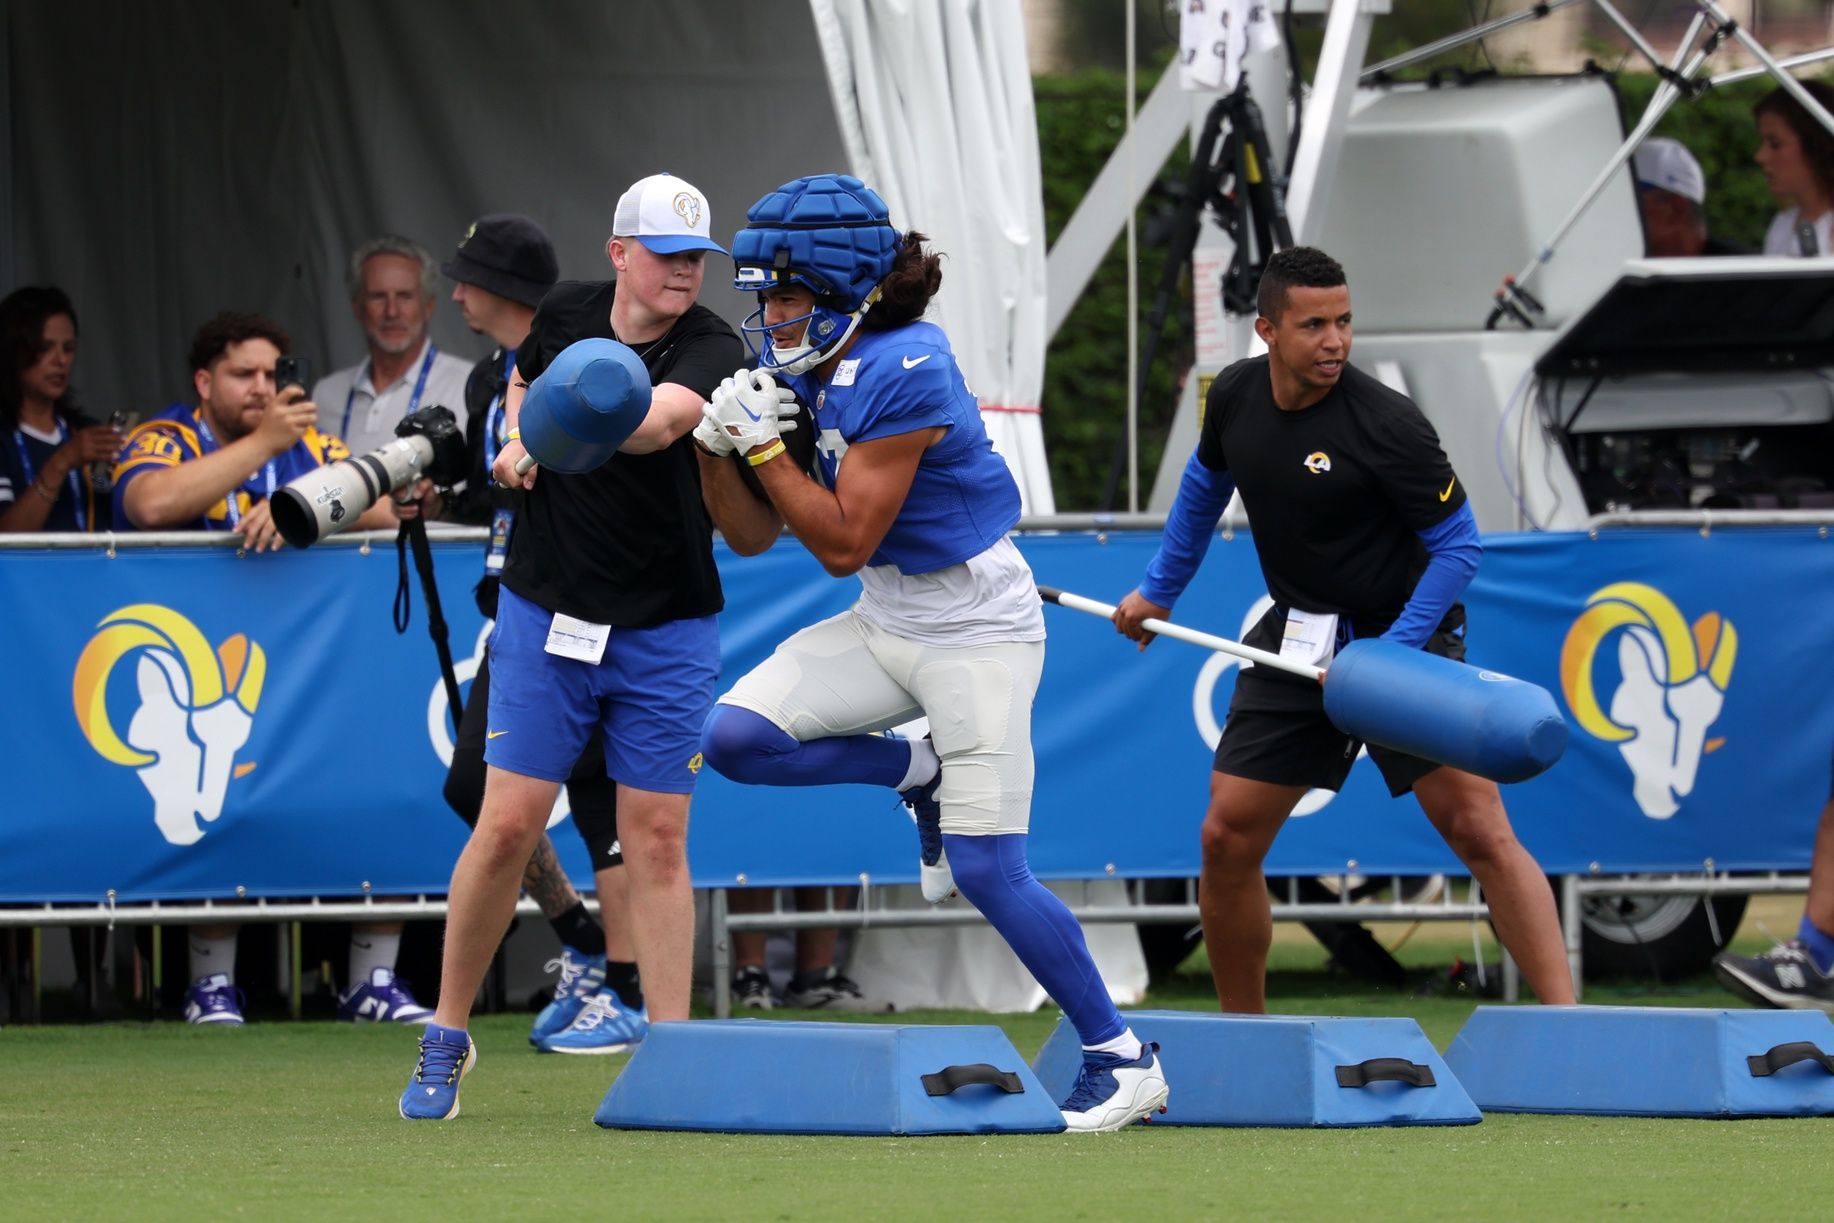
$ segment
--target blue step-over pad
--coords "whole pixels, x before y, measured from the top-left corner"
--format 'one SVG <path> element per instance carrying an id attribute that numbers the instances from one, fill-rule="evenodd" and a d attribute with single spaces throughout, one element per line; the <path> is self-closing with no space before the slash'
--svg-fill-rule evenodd
<path id="1" fill-rule="evenodd" d="M 1721 1010 L 1654 1007 L 1484 1007 L 1478 1007 L 1455 1039 L 1445 1058 L 1473 1098 L 1485 1111 L 1654 1116 L 1714 1117 L 1823 1115 L 1834 1113 L 1834 1023 L 1818 1011 Z"/>
<path id="2" fill-rule="evenodd" d="M 1415 1021 L 1404 1018 L 1355 1018 L 1223 1015 L 1172 1011 L 1132 1011 L 1122 1015 L 1141 1040 L 1158 1042 L 1170 1093 L 1167 1112 L 1152 1119 L 1155 1125 L 1309 1127 L 1473 1124 L 1482 1120 L 1479 1112 Z M 1076 1032 L 1061 1020 L 1033 1064 L 1039 1079 L 1053 1096 L 1067 1095 L 1082 1061 Z"/>
<path id="3" fill-rule="evenodd" d="M 1058 1132 L 1064 1128 L 1060 1109 L 998 1027 L 728 1020 L 655 1023 L 595 1113 L 595 1123 L 610 1128 L 866 1135 L 903 1135 Z M 957 1066 L 954 1082 L 937 1076 Z M 959 1080 L 998 1079 L 996 1083 Z"/>

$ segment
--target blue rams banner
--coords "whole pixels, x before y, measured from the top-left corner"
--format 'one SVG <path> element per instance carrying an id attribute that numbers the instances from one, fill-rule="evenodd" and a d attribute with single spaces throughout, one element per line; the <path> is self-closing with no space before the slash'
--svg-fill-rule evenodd
<path id="1" fill-rule="evenodd" d="M 12 774 L 0 830 L 0 902 L 211 897 L 443 892 L 466 831 L 440 798 L 452 733 L 416 584 L 414 626 L 397 637 L 388 613 L 398 578 L 393 550 L 336 545 L 243 558 L 224 548 L 0 552 L 0 592 L 13 626 L 12 700 L 0 715 Z M 1504 793 L 1520 835 L 1550 872 L 1803 868 L 1828 786 L 1834 707 L 1825 697 L 1834 645 L 1834 551 L 1813 527 L 1493 537 L 1469 599 L 1471 660 L 1549 687 L 1573 728 L 1571 747 L 1554 770 Z M 1100 619 L 1047 607 L 1051 635 L 1034 724 L 1039 771 L 1033 813 L 1032 864 L 1046 878 L 1195 875 L 1212 752 L 1238 663 L 1168 640 L 1140 653 Z M 691 819 L 690 856 L 698 885 L 915 880 L 915 833 L 894 794 L 860 786 L 775 789 L 738 786 L 703 771 Z M 1310 794 L 1274 846 L 1273 873 L 1419 873 L 1457 868 L 1411 799 L 1390 800 L 1373 766 L 1362 760 L 1341 794 Z M 728 685 L 792 631 L 848 606 L 858 584 L 828 578 L 805 552 L 788 541 L 759 558 L 724 555 L 723 682 Z M 1157 544 L 1156 534 L 1030 535 L 1020 542 L 1041 581 L 1112 602 L 1132 587 Z M 1250 539 L 1220 540 L 1174 618 L 1212 632 L 1238 637 L 1267 601 Z M 476 544 L 444 543 L 433 548 L 462 685 L 474 675 L 488 632 L 469 596 L 480 562 Z M 563 860 L 583 883 L 591 870 L 566 823 L 564 791 L 552 825 Z"/>

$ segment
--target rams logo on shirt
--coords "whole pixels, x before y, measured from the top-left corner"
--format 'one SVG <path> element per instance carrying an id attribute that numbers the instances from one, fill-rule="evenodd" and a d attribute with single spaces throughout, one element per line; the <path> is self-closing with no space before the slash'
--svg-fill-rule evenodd
<path id="1" fill-rule="evenodd" d="M 1317 451 L 1308 455 L 1304 461 L 1305 469 L 1314 474 L 1321 474 L 1328 473 L 1331 469 L 1331 460 L 1325 452 Z"/>

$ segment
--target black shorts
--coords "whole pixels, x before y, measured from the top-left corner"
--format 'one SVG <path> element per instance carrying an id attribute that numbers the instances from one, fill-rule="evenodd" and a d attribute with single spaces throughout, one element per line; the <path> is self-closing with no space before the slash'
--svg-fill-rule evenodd
<path id="1" fill-rule="evenodd" d="M 1239 671 L 1227 718 L 1214 758 L 1214 771 L 1276 785 L 1298 785 L 1336 791 L 1342 786 L 1364 743 L 1334 726 L 1324 713 L 1322 687 L 1312 681 L 1267 667 L 1244 667 Z M 1420 778 L 1442 766 L 1436 762 L 1370 744 L 1368 751 L 1394 797 L 1409 793 Z M 1462 662 L 1465 655 L 1464 608 L 1455 604 L 1425 647 L 1428 652 Z M 1244 644 L 1277 653 L 1284 633 L 1285 612 L 1274 607 L 1245 635 Z"/>
<path id="2" fill-rule="evenodd" d="M 565 783 L 575 828 L 584 843 L 594 871 L 623 863 L 618 837 L 616 810 L 616 783 L 608 776 L 602 748 L 595 737 L 582 753 Z M 481 662 L 468 694 L 444 790 L 445 799 L 468 825 L 475 827 L 481 809 L 486 772 L 484 754 L 489 696 L 489 664 L 487 658 Z"/>

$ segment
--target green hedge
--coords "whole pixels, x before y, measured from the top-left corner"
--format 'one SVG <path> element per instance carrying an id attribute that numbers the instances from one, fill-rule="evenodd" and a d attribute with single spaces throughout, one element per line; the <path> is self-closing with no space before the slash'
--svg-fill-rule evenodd
<path id="1" fill-rule="evenodd" d="M 1064 511 L 1095 509 L 1102 497 L 1125 414 L 1126 364 L 1126 275 L 1123 240 L 1118 238 L 1047 352 L 1043 398 L 1045 434 L 1057 502 Z M 1707 214 L 1714 234 L 1757 247 L 1776 208 L 1751 157 L 1757 144 L 1751 105 L 1773 87 L 1767 78 L 1725 87 L 1671 107 L 1656 131 L 1687 143 L 1701 163 L 1708 182 Z M 1069 75 L 1039 76 L 1034 83 L 1044 181 L 1044 203 L 1048 240 L 1053 243 L 1124 132 L 1124 77 L 1116 72 L 1092 70 Z M 1140 460 L 1142 504 L 1150 491 L 1177 398 L 1175 375 L 1191 358 L 1189 279 L 1187 274 L 1141 404 Z M 1147 244 L 1147 222 L 1169 202 L 1155 194 L 1139 209 L 1141 329 L 1163 266 L 1164 249 Z M 1657 79 L 1648 74 L 1624 74 L 1617 81 L 1628 125 L 1634 125 L 1652 95 Z M 1189 159 L 1183 143 L 1156 176 L 1182 183 Z M 1140 102 L 1157 77 L 1157 69 L 1139 75 Z M 1124 482 L 1117 498 L 1118 509 L 1127 503 Z"/>

